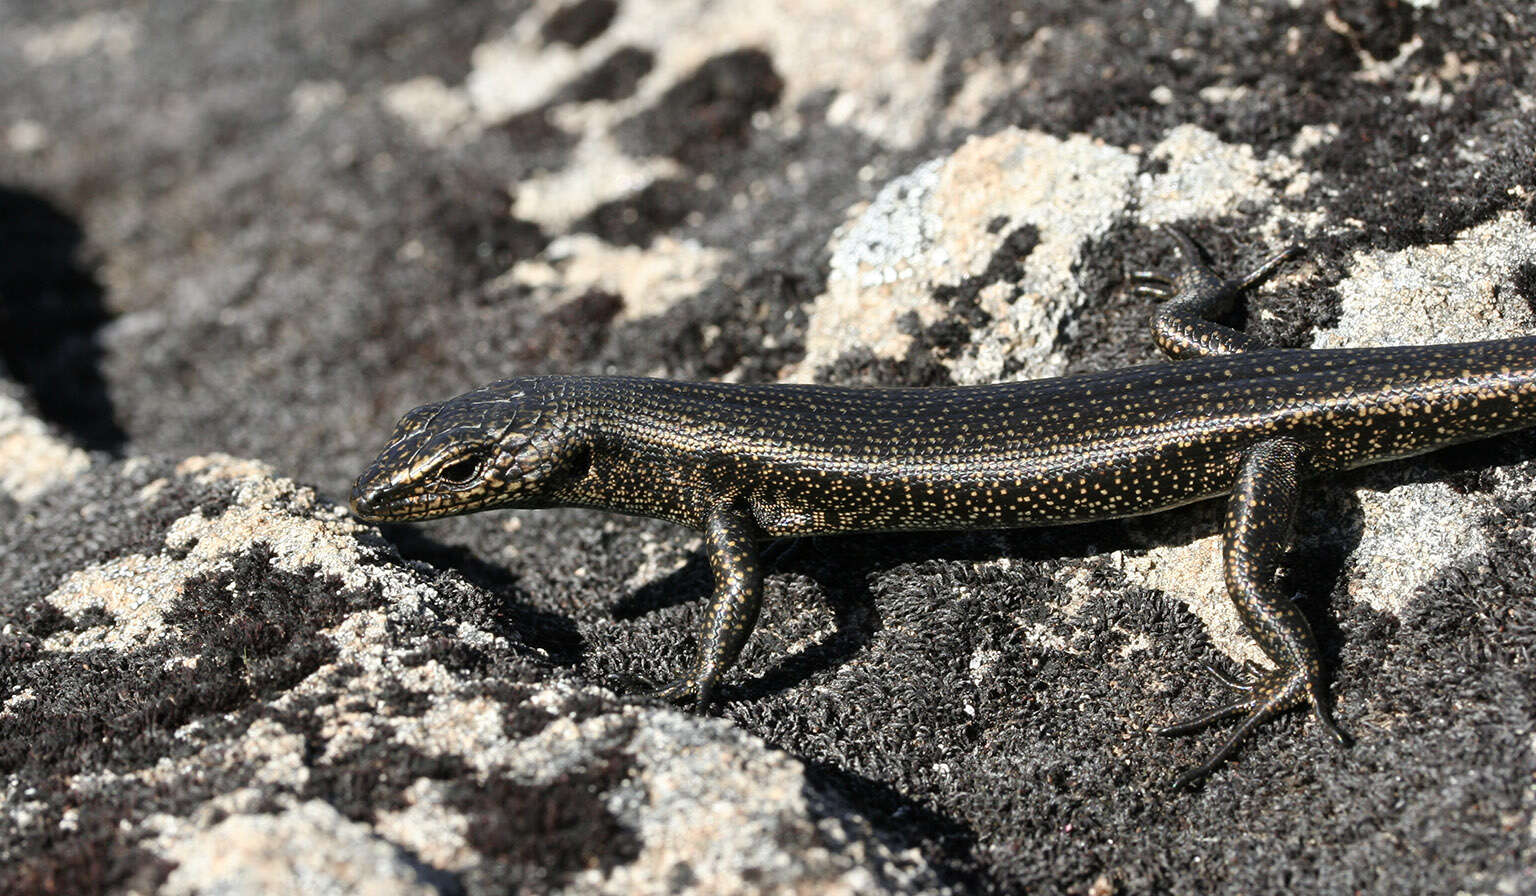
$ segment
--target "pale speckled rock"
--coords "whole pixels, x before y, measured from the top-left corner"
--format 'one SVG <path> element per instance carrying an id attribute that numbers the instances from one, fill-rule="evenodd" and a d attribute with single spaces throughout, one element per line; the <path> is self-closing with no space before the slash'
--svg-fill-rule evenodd
<path id="1" fill-rule="evenodd" d="M 364 894 L 371 896 L 431 896 L 442 891 L 400 849 L 364 825 L 347 819 L 325 802 L 311 799 L 275 815 L 235 815 L 209 827 L 160 844 L 165 856 L 179 863 L 161 889 L 162 894 L 215 894 L 222 896 L 263 896 L 276 893 L 313 894 L 317 896 Z"/>
<path id="2" fill-rule="evenodd" d="M 76 573 L 46 598 L 70 617 L 98 607 L 110 615 L 108 625 L 57 634 L 43 644 L 47 651 L 94 650 L 130 655 L 169 635 L 163 616 L 190 580 L 222 568 L 257 544 L 267 545 L 273 568 L 333 578 L 341 589 L 378 589 L 385 605 L 351 613 L 318 635 L 336 648 L 334 658 L 265 702 L 268 713 L 235 736 L 218 733 L 217 719 L 195 720 L 176 733 L 187 754 L 126 772 L 93 772 L 75 776 L 68 785 L 79 800 L 138 787 L 172 791 L 219 774 L 234 783 L 185 812 L 124 819 L 121 829 L 174 866 L 159 893 L 435 893 L 456 890 L 452 875 L 474 875 L 486 860 L 474 846 L 474 821 L 452 803 L 453 782 L 420 778 L 402 789 L 399 808 L 381 809 L 365 820 L 348 819 L 327 801 L 300 798 L 324 770 L 355 752 L 389 744 L 459 763 L 478 780 L 515 780 L 532 794 L 618 755 L 634 769 L 599 797 L 639 844 L 631 860 L 575 873 L 552 893 L 945 892 L 920 856 L 888 849 L 870 825 L 808 780 L 803 763 L 726 723 L 668 709 L 618 705 L 607 691 L 556 680 L 511 699 L 467 692 L 485 684 L 434 661 L 408 661 L 393 632 L 427 615 L 442 595 L 421 573 L 381 553 L 368 528 L 257 462 L 217 455 L 188 458 L 174 472 L 228 491 L 231 503 L 218 515 L 191 514 L 169 522 L 165 553 L 127 554 Z M 7 819 L 18 826 L 38 824 L 43 808 L 6 789 Z M 466 646 L 494 647 L 499 637 L 462 621 L 452 637 Z M 0 722 L 11 721 L 37 701 L 35 693 L 6 694 Z M 156 479 L 139 489 L 134 499 L 151 506 L 173 490 L 168 479 Z M 405 693 L 425 704 L 419 713 L 397 714 L 384 695 Z M 525 736 L 508 730 L 508 717 L 518 712 L 539 720 Z M 132 461 L 79 474 L 111 477 L 142 463 Z M 314 722 L 301 733 L 279 719 L 303 716 L 308 705 Z M 581 717 L 583 705 L 608 702 L 617 710 Z M 199 668 L 195 644 L 191 655 L 168 661 Z M 681 866 L 694 883 L 682 885 Z"/>
<path id="3" fill-rule="evenodd" d="M 1223 214 L 1242 201 L 1275 208 L 1275 198 L 1301 179 L 1301 166 L 1280 154 L 1258 160 L 1250 148 L 1226 144 L 1193 124 L 1176 127 L 1145 155 L 1167 166 L 1162 174 L 1137 174 L 1138 158 L 1130 152 L 1080 137 L 1065 139 L 1013 129 L 968 141 L 949 158 L 931 160 L 885 185 L 874 201 L 835 237 L 827 288 L 810 309 L 805 358 L 786 377 L 804 382 L 841 356 L 859 349 L 884 358 L 900 358 L 912 340 L 897 323 L 911 313 L 924 325 L 933 323 L 942 311 L 932 291 L 981 272 L 1010 231 L 1025 224 L 1038 228 L 1039 242 L 1024 262 L 1019 284 L 994 284 L 980 293 L 981 305 L 993 321 L 951 366 L 957 383 L 995 382 L 1008 362 L 1018 364 L 1033 377 L 1059 373 L 1065 361 L 1060 353 L 1064 324 L 1089 304 L 1076 275 L 1085 246 L 1130 214 L 1146 225 Z M 1276 209 L 1264 228 L 1277 235 L 1281 216 Z"/>
<path id="4" fill-rule="evenodd" d="M 547 44 L 539 34 L 548 15 L 562 4 L 543 2 L 539 14 L 522 17 L 509 33 L 477 46 L 465 87 L 482 119 L 493 123 L 538 105 L 578 73 L 595 65 L 621 46 L 641 46 L 657 54 L 654 67 L 629 105 L 643 106 L 711 56 L 745 47 L 760 47 L 775 59 L 776 68 L 786 80 L 783 108 L 792 109 L 808 95 L 831 88 L 843 97 L 830 113 L 834 119 L 896 143 L 911 142 L 937 102 L 937 76 L 943 60 L 939 53 L 927 60 L 913 60 L 906 49 L 932 0 L 911 0 L 894 5 L 784 0 L 748 6 L 702 2 L 667 3 L 649 0 L 622 3 L 614 19 L 600 36 L 578 48 Z M 687 40 L 661 40 L 657 38 L 686 33 Z M 785 27 L 765 27 L 769 21 Z"/>
<path id="5" fill-rule="evenodd" d="M 451 89 L 439 78 L 424 76 L 387 87 L 383 95 L 383 102 L 390 111 L 412 126 L 423 141 L 433 144 L 441 144 L 464 139 L 473 133 L 473 110 L 469 101 L 462 92 Z M 309 110 L 305 108 L 295 110 L 301 115 Z"/>
<path id="6" fill-rule="evenodd" d="M 175 521 L 166 536 L 166 547 L 185 550 L 184 558 L 174 561 L 163 555 L 127 555 L 74 574 L 46 599 L 66 614 L 77 615 L 89 608 L 102 608 L 114 618 L 111 624 L 76 632 L 60 632 L 44 644 L 51 650 L 127 649 L 146 646 L 163 632 L 160 613 L 177 599 L 181 583 L 224 564 L 228 556 L 261 540 L 272 548 L 279 566 L 295 571 L 314 566 L 351 587 L 361 587 L 369 578 L 359 569 L 361 554 L 353 536 L 365 528 L 333 505 L 318 505 L 312 489 L 300 487 L 290 480 L 271 478 L 269 469 L 259 463 L 222 456 L 190 458 L 178 470 L 206 480 L 228 479 L 235 494 L 235 504 L 214 520 L 194 514 Z M 155 501 L 156 483 L 141 491 L 142 501 Z"/>
<path id="7" fill-rule="evenodd" d="M 956 371 L 964 382 L 994 379 L 1004 357 L 1029 360 L 1029 370 L 1047 373 L 1057 325 L 1084 301 L 1070 270 L 1082 241 L 1103 232 L 1113 221 L 1134 180 L 1135 160 L 1124 151 L 1082 138 L 1064 140 L 1012 128 L 991 137 L 971 139 L 948 159 L 931 161 L 885 186 L 870 207 L 837 237 L 826 291 L 809 311 L 805 358 L 789 378 L 808 381 L 819 368 L 858 348 L 880 357 L 900 357 L 911 340 L 896 325 L 909 312 L 925 324 L 934 322 L 940 310 L 931 295 L 934 288 L 980 272 L 1010 230 L 1030 223 L 1040 229 L 1040 243 L 1025 263 L 1025 277 L 1006 302 L 995 299 L 989 310 L 1001 322 L 981 341 L 980 358 Z M 988 232 L 997 217 L 1007 220 L 1003 230 Z"/>
<path id="8" fill-rule="evenodd" d="M 645 845 L 635 860 L 601 882 L 587 874 L 579 881 L 594 884 L 594 892 L 617 894 L 814 892 L 832 894 L 940 892 L 916 853 L 894 853 L 874 838 L 861 820 L 826 812 L 800 761 L 764 747 L 757 740 L 722 723 L 703 723 L 677 712 L 648 715 L 636 730 L 630 748 L 639 761 L 638 775 L 613 796 L 615 809 L 634 825 Z M 677 868 L 691 868 L 687 884 L 679 883 Z"/>
<path id="9" fill-rule="evenodd" d="M 806 355 L 797 372 L 791 372 L 786 379 L 810 382 L 817 368 L 858 347 L 882 357 L 899 357 L 911 338 L 899 332 L 895 323 L 905 313 L 925 311 L 931 319 L 936 310 L 927 294 L 928 279 L 918 280 L 924 255 L 931 250 L 942 224 L 926 210 L 926 200 L 936 183 L 943 160 L 933 160 L 886 184 L 870 205 L 835 239 L 827 292 L 817 300 L 809 315 Z M 940 258 L 938 264 L 948 264 L 948 258 Z"/>
<path id="10" fill-rule="evenodd" d="M 601 204 L 638 191 L 660 178 L 680 175 L 683 169 L 672 159 L 653 157 L 637 159 L 622 152 L 612 137 L 606 134 L 595 134 L 584 138 L 573 151 L 569 164 L 556 171 L 535 174 L 516 184 L 511 212 L 515 215 L 556 231 L 565 230 L 574 221 Z"/>
<path id="11" fill-rule="evenodd" d="M 577 875 L 564 893 L 773 893 L 794 890 L 834 893 L 943 892 L 917 855 L 893 852 L 872 837 L 866 823 L 812 803 L 823 799 L 806 779 L 803 764 L 726 724 L 671 711 L 647 712 L 632 709 L 619 716 L 602 716 L 578 725 L 560 719 L 526 742 L 509 742 L 497 728 L 436 716 L 428 726 L 440 730 L 438 749 L 450 749 L 489 768 L 507 760 L 502 769 L 535 782 L 581 770 L 598 752 L 618 750 L 634 758 L 638 772 L 606 797 L 617 816 L 636 831 L 642 845 L 636 858 L 609 871 L 590 870 Z M 421 780 L 408 791 L 409 808 L 380 817 L 379 828 L 439 868 L 459 872 L 471 867 L 476 857 L 465 841 L 467 820 L 444 806 L 436 784 Z M 465 743 L 463 732 L 482 731 L 475 743 Z"/>
<path id="12" fill-rule="evenodd" d="M 113 619 L 113 624 L 95 627 L 79 632 L 59 632 L 43 642 L 46 649 L 60 651 L 78 651 L 102 649 L 129 649 L 144 646 L 156 640 L 163 633 L 161 611 L 175 594 L 181 582 L 196 569 L 160 556 L 128 555 L 73 574 L 45 599 L 65 614 L 75 616 L 94 608 L 106 611 Z"/>
<path id="13" fill-rule="evenodd" d="M 1360 253 L 1354 258 L 1351 273 L 1337 288 L 1343 302 L 1338 325 L 1317 333 L 1312 343 L 1315 348 L 1379 345 L 1448 343 L 1529 334 L 1533 325 L 1532 309 L 1509 285 L 1519 267 L 1536 263 L 1536 228 L 1520 213 L 1506 212 L 1461 233 L 1453 243 L 1418 247 L 1387 253 Z"/>
<path id="14" fill-rule="evenodd" d="M 1221 555 L 1221 536 L 1201 537 L 1187 543 L 1152 548 L 1142 553 L 1124 553 L 1117 558 L 1128 580 L 1145 587 L 1157 589 L 1178 600 L 1203 623 L 1212 642 L 1234 659 L 1240 661 L 1266 662 L 1265 656 L 1247 632 L 1225 588 Z"/>
<path id="15" fill-rule="evenodd" d="M 380 835 L 409 850 L 423 862 L 449 873 L 460 873 L 472 869 L 481 858 L 468 841 L 471 820 L 444 801 L 441 785 L 421 778 L 403 792 L 406 808 L 376 814 L 374 826 Z"/>
<path id="16" fill-rule="evenodd" d="M 1304 193 L 1306 181 L 1299 163 L 1278 153 L 1258 159 L 1251 147 L 1224 143 L 1214 134 L 1192 124 L 1175 126 L 1148 154 L 1149 159 L 1166 164 L 1164 173 L 1140 175 L 1138 185 L 1139 203 L 1138 218 L 1145 224 L 1172 223 L 1224 215 L 1246 202 L 1270 207 L 1279 194 L 1291 189 L 1294 181 Z M 1277 218 L 1271 213 L 1265 226 L 1273 240 Z"/>
<path id="17" fill-rule="evenodd" d="M 169 529 L 167 546 L 186 551 L 189 562 L 210 562 L 260 540 L 270 546 L 280 567 L 295 570 L 313 566 L 325 575 L 336 576 L 346 587 L 363 587 L 371 576 L 358 570 L 363 554 L 354 537 L 368 529 L 341 507 L 318 499 L 313 489 L 271 475 L 270 470 L 246 460 L 216 456 L 212 458 L 193 458 L 179 466 L 178 471 L 191 473 L 201 479 L 232 479 L 234 505 L 219 516 L 209 520 L 197 515 L 181 518 Z"/>
<path id="18" fill-rule="evenodd" d="M 767 52 L 785 83 L 779 107 L 785 129 L 797 129 L 792 110 L 808 97 L 825 90 L 836 94 L 827 118 L 898 146 L 912 144 L 922 135 L 923 123 L 943 106 L 938 79 L 946 61 L 946 47 L 919 61 L 906 52 L 934 2 L 913 0 L 894 5 L 777 0 L 770 4 L 668 3 L 634 0 L 619 5 L 613 21 L 594 39 L 577 48 L 545 41 L 541 29 L 564 4 L 543 2 L 505 33 L 491 37 L 474 49 L 471 68 L 462 85 L 447 85 L 436 79 L 416 79 L 389 87 L 385 102 L 430 145 L 458 141 L 550 100 L 557 91 L 622 48 L 645 48 L 655 59 L 634 96 L 615 101 L 591 101 L 559 112 L 559 123 L 580 138 L 569 164 L 522 180 L 513 187 L 514 214 L 558 231 L 602 203 L 643 188 L 657 178 L 681 173 L 675 162 L 659 158 L 635 159 L 617 150 L 609 133 L 613 124 L 650 105 L 671 86 L 713 56 L 749 47 Z M 994 100 L 1011 85 L 998 77 L 987 99 Z M 982 105 L 980 96 L 968 98 L 969 106 Z"/>
<path id="19" fill-rule="evenodd" d="M 616 247 L 594 237 L 582 234 L 559 238 L 546 249 L 546 258 L 520 262 L 506 275 L 509 282 L 534 290 L 544 304 L 551 307 L 596 289 L 625 297 L 621 318 L 638 318 L 659 314 L 676 301 L 695 294 L 715 278 L 730 256 L 729 252 L 663 236 L 647 247 Z"/>
<path id="20" fill-rule="evenodd" d="M 21 404 L 4 392 L 0 392 L 0 492 L 18 501 L 25 501 L 33 498 L 50 488 L 77 476 L 91 465 L 89 455 L 58 437 L 43 423 L 25 412 Z"/>
<path id="21" fill-rule="evenodd" d="M 431 754 L 461 756 L 484 774 L 497 767 L 521 779 L 537 782 L 552 779 L 592 762 L 596 752 L 613 746 L 627 731 L 627 720 L 612 714 L 576 721 L 551 714 L 551 722 L 536 734 L 523 740 L 509 741 L 503 731 L 505 708 L 500 703 L 483 699 L 439 702 L 419 719 L 394 721 L 396 738 Z"/>
<path id="22" fill-rule="evenodd" d="M 22 52 L 30 63 L 41 66 L 94 54 L 119 59 L 131 53 L 139 42 L 139 24 L 136 18 L 128 13 L 97 12 L 89 13 L 48 26 L 25 29 L 21 37 Z"/>
<path id="23" fill-rule="evenodd" d="M 1401 614 L 1420 588 L 1444 568 L 1486 549 L 1483 524 L 1498 516 L 1493 499 L 1486 495 L 1461 493 L 1442 482 L 1389 484 L 1394 470 L 1381 474 L 1385 491 L 1370 487 L 1354 492 L 1363 517 L 1361 539 L 1349 557 L 1352 569 L 1347 591 L 1352 599 L 1362 601 L 1386 613 Z"/>

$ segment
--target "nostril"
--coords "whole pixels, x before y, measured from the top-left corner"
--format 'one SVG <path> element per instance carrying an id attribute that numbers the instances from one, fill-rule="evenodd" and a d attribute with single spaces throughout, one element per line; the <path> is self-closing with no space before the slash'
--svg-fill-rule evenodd
<path id="1" fill-rule="evenodd" d="M 351 511 L 356 515 L 366 517 L 374 508 L 368 492 L 365 488 L 363 482 L 360 480 L 353 485 L 349 502 Z"/>

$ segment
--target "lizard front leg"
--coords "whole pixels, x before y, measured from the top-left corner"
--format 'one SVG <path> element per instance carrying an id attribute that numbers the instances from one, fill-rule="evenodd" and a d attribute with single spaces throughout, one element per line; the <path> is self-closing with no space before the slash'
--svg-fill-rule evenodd
<path id="1" fill-rule="evenodd" d="M 716 506 L 708 513 L 704 529 L 705 543 L 714 580 L 714 590 L 699 630 L 699 654 L 694 670 L 687 676 L 656 692 L 655 696 L 676 702 L 709 703 L 724 673 L 734 664 L 758 619 L 761 603 L 762 581 L 758 548 L 758 529 L 750 513 L 736 504 L 727 503 Z"/>

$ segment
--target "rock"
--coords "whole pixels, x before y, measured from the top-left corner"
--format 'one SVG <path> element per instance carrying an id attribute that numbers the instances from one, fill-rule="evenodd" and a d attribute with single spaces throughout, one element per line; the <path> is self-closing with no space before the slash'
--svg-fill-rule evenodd
<path id="1" fill-rule="evenodd" d="M 1224 733 L 1168 741 L 1150 732 L 1228 698 L 1200 669 L 1262 659 L 1222 593 L 1215 550 L 1220 506 L 1043 531 L 814 538 L 771 566 L 763 618 L 713 713 L 682 712 L 639 696 L 687 667 L 708 581 L 696 536 L 665 524 L 577 510 L 497 514 L 377 530 L 341 509 L 349 485 L 404 410 L 508 375 L 563 372 L 854 383 L 977 383 L 1153 362 L 1149 302 L 1127 289 L 1127 272 L 1170 265 L 1163 223 L 1189 230 L 1231 276 L 1294 243 L 1307 250 L 1249 298 L 1243 323 L 1261 338 L 1293 347 L 1451 341 L 1529 332 L 1536 292 L 1530 18 L 1521 4 L 982 3 L 977 0 L 744 4 L 639 0 L 379 0 L 366 7 L 295 0 L 289 4 L 15 5 L 1 9 L 0 214 L 0 892 L 352 892 L 1524 892 L 1533 889 L 1531 726 L 1536 450 L 1529 434 L 1473 444 L 1308 485 L 1284 579 L 1317 628 L 1350 751 L 1333 750 L 1300 712 L 1267 724 L 1196 793 L 1167 791 Z"/>

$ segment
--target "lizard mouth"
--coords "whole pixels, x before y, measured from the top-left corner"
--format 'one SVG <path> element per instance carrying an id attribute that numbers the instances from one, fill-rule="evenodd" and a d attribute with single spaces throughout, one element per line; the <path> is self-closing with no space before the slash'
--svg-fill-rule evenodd
<path id="1" fill-rule="evenodd" d="M 441 491 L 423 490 L 409 483 L 390 482 L 388 476 L 371 469 L 357 479 L 353 486 L 349 502 L 352 513 L 363 522 L 421 521 L 466 513 L 483 508 L 488 502 L 489 495 L 483 487 L 457 491 Z"/>
<path id="2" fill-rule="evenodd" d="M 367 481 L 369 477 L 365 474 L 354 483 L 349 503 L 352 513 L 361 520 L 368 522 L 382 522 L 398 518 L 404 511 L 405 501 L 391 500 L 388 488 L 381 488 Z"/>
<path id="3" fill-rule="evenodd" d="M 421 495 L 395 496 L 386 491 L 372 492 L 355 487 L 350 502 L 351 511 L 359 519 L 366 522 L 385 522 L 405 520 L 418 521 L 464 513 L 479 507 L 479 503 L 459 501 L 440 495 Z"/>
<path id="4" fill-rule="evenodd" d="M 352 513 L 358 518 L 366 522 L 384 522 L 408 518 L 419 519 L 428 509 L 428 496 L 417 494 L 403 493 L 399 487 L 392 484 L 384 476 L 374 475 L 375 471 L 371 469 L 357 479 L 353 486 L 349 502 Z"/>

